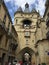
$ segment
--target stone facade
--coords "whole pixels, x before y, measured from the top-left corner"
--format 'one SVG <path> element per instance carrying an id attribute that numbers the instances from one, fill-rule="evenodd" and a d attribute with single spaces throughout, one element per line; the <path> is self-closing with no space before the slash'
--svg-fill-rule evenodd
<path id="1" fill-rule="evenodd" d="M 4 65 L 2 64 L 6 65 L 4 64 L 10 61 L 13 62 L 10 60 L 16 58 L 16 53 L 15 52 L 18 45 L 17 38 L 18 36 L 12 23 L 12 21 L 6 6 L 3 0 L 1 0 L 0 5 L 0 65 Z M 15 47 L 13 50 L 12 46 L 16 46 Z M 11 45 L 11 46 L 10 47 L 10 45 Z"/>

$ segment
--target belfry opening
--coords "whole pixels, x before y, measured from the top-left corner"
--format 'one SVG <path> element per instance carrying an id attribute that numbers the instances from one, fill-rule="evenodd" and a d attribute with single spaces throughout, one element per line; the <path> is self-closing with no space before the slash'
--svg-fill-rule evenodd
<path id="1" fill-rule="evenodd" d="M 31 23 L 31 21 L 27 19 L 25 19 L 24 21 L 23 19 L 23 24 L 30 25 Z"/>
<path id="2" fill-rule="evenodd" d="M 34 54 L 35 54 L 33 50 L 31 48 L 27 47 L 26 47 L 20 51 L 19 54 L 21 54 L 16 57 L 19 57 L 19 61 L 20 59 L 23 63 L 24 64 L 30 64 L 31 65 L 32 61 L 32 55 L 34 58 Z M 36 62 L 35 60 L 34 64 Z"/>
<path id="3" fill-rule="evenodd" d="M 31 20 L 27 19 L 26 19 L 21 22 L 23 22 L 23 26 L 26 27 L 27 27 L 31 26 L 31 22 L 32 24 Z"/>

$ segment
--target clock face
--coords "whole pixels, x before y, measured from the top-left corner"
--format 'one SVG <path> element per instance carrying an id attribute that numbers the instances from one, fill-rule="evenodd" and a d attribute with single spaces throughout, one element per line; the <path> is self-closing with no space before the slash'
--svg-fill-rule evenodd
<path id="1" fill-rule="evenodd" d="M 25 32 L 25 35 L 28 36 L 29 34 L 29 32 Z"/>

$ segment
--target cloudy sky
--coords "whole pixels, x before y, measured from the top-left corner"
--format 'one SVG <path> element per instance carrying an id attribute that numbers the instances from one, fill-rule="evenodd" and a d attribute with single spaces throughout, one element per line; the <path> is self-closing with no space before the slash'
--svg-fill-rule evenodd
<path id="1" fill-rule="evenodd" d="M 45 9 L 45 4 L 46 0 L 4 0 L 6 5 L 7 6 L 12 19 L 13 22 L 14 18 L 14 11 L 15 13 L 20 6 L 21 6 L 24 11 L 25 7 L 25 3 L 28 3 L 30 7 L 30 11 L 31 10 L 34 8 L 38 11 L 39 10 L 41 16 L 43 16 Z"/>

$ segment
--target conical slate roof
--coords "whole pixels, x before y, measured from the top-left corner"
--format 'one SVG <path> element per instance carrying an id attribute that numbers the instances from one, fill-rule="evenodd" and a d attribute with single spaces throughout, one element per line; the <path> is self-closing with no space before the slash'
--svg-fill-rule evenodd
<path id="1" fill-rule="evenodd" d="M 18 12 L 22 12 L 22 8 L 20 6 L 17 10 Z"/>
<path id="2" fill-rule="evenodd" d="M 32 11 L 30 12 L 29 5 L 27 2 L 25 5 L 25 9 L 24 12 L 20 6 L 17 10 L 17 12 L 19 12 L 30 13 L 36 12 L 37 12 L 35 8 L 32 8 Z"/>

